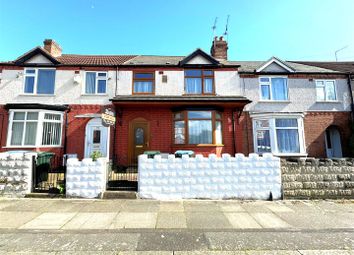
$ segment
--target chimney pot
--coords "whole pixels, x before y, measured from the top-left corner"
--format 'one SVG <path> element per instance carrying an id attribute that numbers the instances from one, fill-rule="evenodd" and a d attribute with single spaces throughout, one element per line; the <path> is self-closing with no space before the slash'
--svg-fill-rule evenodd
<path id="1" fill-rule="evenodd" d="M 57 44 L 54 40 L 50 39 L 45 39 L 43 43 L 44 45 L 44 49 L 50 54 L 54 57 L 57 57 L 62 55 L 62 50 L 59 44 Z"/>

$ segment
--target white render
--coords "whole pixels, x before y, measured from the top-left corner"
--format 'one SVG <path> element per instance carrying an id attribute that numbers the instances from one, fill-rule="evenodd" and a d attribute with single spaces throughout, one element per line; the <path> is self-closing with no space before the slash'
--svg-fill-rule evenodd
<path id="1" fill-rule="evenodd" d="M 24 197 L 26 194 L 31 193 L 32 185 L 32 176 L 33 156 L 37 156 L 37 153 L 19 153 L 0 153 L 0 196 L 13 197 Z"/>
<path id="2" fill-rule="evenodd" d="M 266 113 L 277 112 L 297 112 L 320 111 L 350 111 L 350 91 L 349 91 L 346 79 L 335 79 L 337 101 L 331 102 L 316 101 L 316 87 L 315 78 L 311 81 L 308 79 L 292 79 L 288 77 L 288 91 L 289 101 L 264 101 L 260 100 L 260 92 L 259 77 L 254 78 L 241 78 L 241 84 L 243 95 L 253 102 L 245 106 L 245 111 L 254 112 L 262 112 Z M 269 75 L 273 77 L 277 75 Z M 270 76 L 265 74 L 265 77 Z"/>
<path id="3" fill-rule="evenodd" d="M 99 197 L 101 193 L 105 190 L 106 184 L 107 160 L 106 158 L 100 158 L 94 161 L 90 158 L 86 158 L 80 161 L 76 158 L 69 158 L 67 162 L 66 189 L 66 195 L 70 197 L 95 198 Z"/>
<path id="4" fill-rule="evenodd" d="M 139 169 L 138 181 L 139 189 L 139 197 L 144 198 L 164 200 L 187 199 L 199 198 L 218 199 L 238 198 L 239 199 L 268 199 L 271 192 L 273 199 L 281 199 L 281 182 L 280 159 L 269 154 L 264 154 L 262 158 L 255 154 L 250 154 L 249 158 L 241 154 L 236 154 L 234 158 L 227 154 L 223 154 L 221 159 L 214 154 L 210 154 L 208 158 L 198 155 L 194 158 L 190 158 L 185 155 L 181 158 L 177 158 L 173 155 L 169 155 L 167 160 L 158 155 L 154 159 L 150 159 L 145 155 L 140 155 L 138 167 Z"/>

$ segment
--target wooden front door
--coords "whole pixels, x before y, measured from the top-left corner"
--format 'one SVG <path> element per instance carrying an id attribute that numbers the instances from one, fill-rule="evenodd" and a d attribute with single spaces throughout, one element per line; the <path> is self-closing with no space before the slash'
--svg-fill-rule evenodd
<path id="1" fill-rule="evenodd" d="M 139 155 L 145 153 L 143 152 L 149 150 L 149 143 L 150 145 L 149 136 L 150 138 L 149 129 L 149 125 L 147 121 L 141 120 L 136 120 L 131 123 L 130 128 L 130 135 L 129 139 L 130 147 L 130 163 L 133 164 L 137 164 Z"/>

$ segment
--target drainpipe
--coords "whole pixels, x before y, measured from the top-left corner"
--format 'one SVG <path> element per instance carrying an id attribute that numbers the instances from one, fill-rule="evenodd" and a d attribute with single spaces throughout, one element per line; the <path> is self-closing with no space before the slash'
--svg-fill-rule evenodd
<path id="1" fill-rule="evenodd" d="M 354 99 L 353 94 L 351 80 L 352 74 L 353 73 L 349 72 L 347 81 L 350 93 L 351 103 L 351 120 L 354 121 Z"/>
<path id="2" fill-rule="evenodd" d="M 118 92 L 117 94 L 118 86 L 118 66 L 116 66 L 116 77 L 115 92 L 115 96 L 117 96 Z"/>
<path id="3" fill-rule="evenodd" d="M 65 125 L 64 134 L 65 132 L 64 137 L 64 145 L 63 154 L 67 154 L 67 138 L 68 122 L 68 114 L 70 111 L 71 110 L 69 106 L 68 108 L 65 112 Z"/>
<path id="4" fill-rule="evenodd" d="M 233 147 L 233 155 L 237 154 L 236 153 L 236 142 L 235 138 L 236 140 L 235 133 L 235 116 L 234 118 L 235 113 L 235 109 L 233 109 L 232 112 L 232 131 Z"/>

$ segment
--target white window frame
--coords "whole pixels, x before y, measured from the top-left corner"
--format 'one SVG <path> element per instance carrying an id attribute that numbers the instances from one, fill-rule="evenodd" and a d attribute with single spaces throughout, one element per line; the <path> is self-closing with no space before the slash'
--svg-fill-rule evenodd
<path id="1" fill-rule="evenodd" d="M 108 71 L 85 71 L 84 78 L 84 80 L 82 92 L 83 95 L 107 95 L 108 83 Z M 86 93 L 86 85 L 87 73 L 95 73 L 95 93 Z M 105 80 L 106 82 L 106 89 L 105 93 L 98 93 L 98 81 L 101 80 Z M 104 73 L 107 75 L 104 77 L 99 77 L 98 73 Z"/>
<path id="2" fill-rule="evenodd" d="M 267 153 L 265 152 L 258 152 L 257 139 L 257 130 L 269 130 L 270 134 L 270 138 L 271 154 L 278 156 L 307 156 L 306 151 L 304 131 L 303 116 L 302 114 L 286 114 L 288 115 L 282 114 L 262 114 L 258 115 L 251 116 L 252 119 L 253 133 L 254 152 L 260 154 Z M 297 119 L 298 128 L 297 128 L 299 137 L 299 141 L 300 153 L 283 153 L 279 152 L 277 140 L 276 129 L 295 129 L 290 127 L 278 128 L 276 126 L 276 119 Z M 269 120 L 269 128 L 256 128 L 256 120 Z"/>
<path id="3" fill-rule="evenodd" d="M 317 102 L 336 102 L 338 101 L 337 96 L 337 89 L 336 80 L 328 79 L 316 79 L 315 81 L 316 99 Z M 333 100 L 327 100 L 327 94 L 326 87 L 325 83 L 327 82 L 333 82 L 334 86 L 334 91 L 335 99 Z M 317 97 L 317 92 L 318 82 L 323 82 L 323 85 L 320 87 L 323 87 L 324 91 L 324 98 L 323 100 L 319 100 Z"/>
<path id="4" fill-rule="evenodd" d="M 63 124 L 63 112 L 52 111 L 48 110 L 32 109 L 14 109 L 9 111 L 9 120 L 7 136 L 7 143 L 6 147 L 11 148 L 45 148 L 62 147 Z M 25 112 L 27 117 L 27 112 L 38 112 L 37 129 L 36 140 L 35 145 L 24 145 L 24 143 L 25 135 L 23 135 L 21 145 L 11 145 L 12 129 L 13 122 L 13 117 L 15 112 Z M 59 123 L 59 121 L 48 120 L 44 119 L 44 117 L 46 113 L 53 114 L 57 114 L 61 116 L 60 122 L 61 124 L 59 145 L 42 145 L 43 131 L 43 123 L 46 122 L 52 122 Z M 25 131 L 25 127 L 24 125 L 24 129 Z"/>
<path id="5" fill-rule="evenodd" d="M 260 101 L 264 101 L 269 102 L 269 101 L 280 102 L 288 102 L 289 100 L 289 91 L 288 80 L 289 80 L 287 76 L 259 76 L 259 80 L 258 78 L 259 84 L 259 97 Z M 271 79 L 273 78 L 282 78 L 286 79 L 286 86 L 287 94 L 287 98 L 282 100 L 277 100 L 273 99 L 272 88 L 272 84 Z M 270 98 L 271 99 L 263 99 L 262 94 L 262 85 L 265 85 L 269 86 L 270 92 L 269 90 Z M 262 78 L 266 78 L 270 80 L 267 82 L 262 82 L 261 80 Z"/>
<path id="6" fill-rule="evenodd" d="M 33 95 L 46 96 L 50 96 L 55 95 L 55 91 L 56 87 L 55 85 L 56 81 L 56 69 L 54 68 L 36 68 L 26 67 L 28 68 L 24 68 L 23 79 L 23 90 L 22 90 L 24 95 Z M 53 94 L 38 94 L 37 91 L 38 74 L 38 70 L 53 70 L 55 71 L 54 90 Z M 34 86 L 33 93 L 25 92 L 25 89 L 26 77 L 34 77 Z M 28 70 L 35 70 L 35 73 L 33 74 L 26 74 L 27 69 Z"/>

